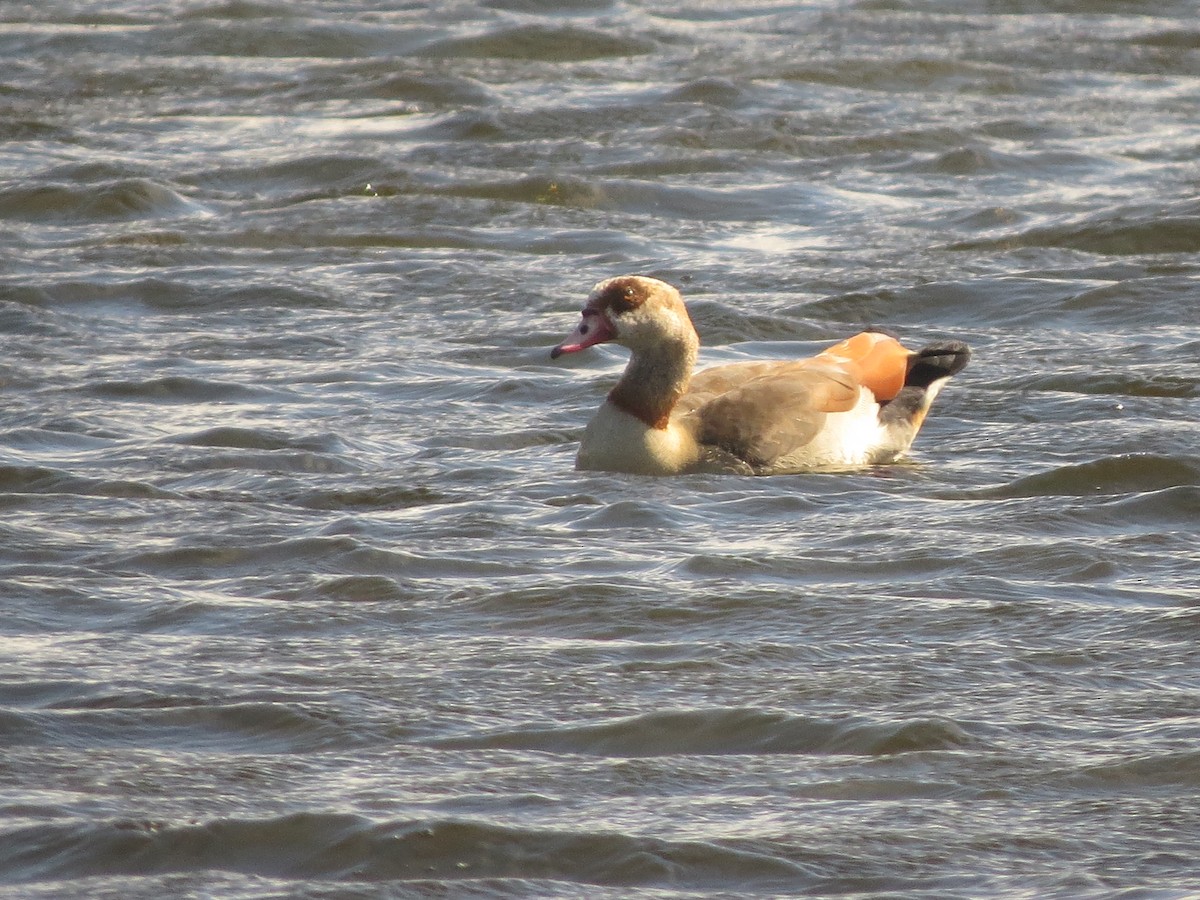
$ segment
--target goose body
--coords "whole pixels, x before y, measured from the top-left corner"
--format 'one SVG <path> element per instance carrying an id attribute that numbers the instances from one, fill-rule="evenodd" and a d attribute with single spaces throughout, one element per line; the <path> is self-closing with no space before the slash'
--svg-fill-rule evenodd
<path id="1" fill-rule="evenodd" d="M 693 374 L 700 341 L 677 289 L 649 276 L 627 275 L 601 281 L 590 293 L 577 329 L 552 351 L 552 358 L 606 342 L 617 342 L 631 351 L 631 359 L 617 384 L 583 432 L 576 462 L 577 468 L 659 475 L 718 470 L 765 474 L 872 465 L 895 461 L 909 449 L 942 385 L 966 366 L 971 351 L 960 341 L 940 341 L 914 353 L 888 334 L 864 331 L 804 360 L 737 363 L 713 367 Z"/>

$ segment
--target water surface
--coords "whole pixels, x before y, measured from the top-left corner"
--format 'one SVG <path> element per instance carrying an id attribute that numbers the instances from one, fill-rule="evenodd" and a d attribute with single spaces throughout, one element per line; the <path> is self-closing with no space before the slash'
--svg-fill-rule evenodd
<path id="1" fill-rule="evenodd" d="M 1062 2 L 627 2 L 522 0 L 441 4 L 219 2 L 49 3 L 0 7 L 0 604 L 0 897 L 232 897 L 1191 896 L 1200 882 L 1200 549 L 1200 260 L 1200 33 L 1191 3 Z M 759 478 L 707 475 L 660 479 L 572 471 L 576 438 L 625 361 L 619 348 L 548 360 L 595 280 L 643 271 L 681 286 L 703 337 L 702 362 L 807 354 L 869 323 L 889 326 L 911 343 L 966 339 L 976 358 L 942 395 L 908 462 L 863 472 Z"/>

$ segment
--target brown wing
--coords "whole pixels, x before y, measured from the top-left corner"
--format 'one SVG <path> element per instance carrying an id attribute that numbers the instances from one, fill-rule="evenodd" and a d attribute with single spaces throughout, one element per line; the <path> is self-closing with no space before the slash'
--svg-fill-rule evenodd
<path id="1" fill-rule="evenodd" d="M 691 427 L 699 443 L 721 448 L 755 466 L 765 465 L 810 442 L 823 426 L 826 414 L 851 409 L 859 397 L 859 385 L 847 367 L 831 359 L 815 358 L 801 361 L 734 364 L 712 368 L 698 373 L 677 408 L 682 421 Z"/>

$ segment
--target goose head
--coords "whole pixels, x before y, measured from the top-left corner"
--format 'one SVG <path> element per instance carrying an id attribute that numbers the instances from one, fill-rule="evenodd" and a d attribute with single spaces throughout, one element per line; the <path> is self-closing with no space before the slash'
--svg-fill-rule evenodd
<path id="1" fill-rule="evenodd" d="M 690 346 L 697 342 L 695 330 L 679 293 L 673 286 L 652 277 L 637 275 L 624 275 L 600 281 L 592 290 L 583 309 L 580 323 L 568 337 L 551 351 L 552 358 L 582 350 L 600 343 L 615 342 L 629 349 L 635 356 L 660 352 L 673 346 Z"/>

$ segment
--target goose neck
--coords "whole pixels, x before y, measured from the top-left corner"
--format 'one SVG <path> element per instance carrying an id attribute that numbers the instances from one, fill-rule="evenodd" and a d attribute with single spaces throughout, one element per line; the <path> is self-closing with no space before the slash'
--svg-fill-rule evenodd
<path id="1" fill-rule="evenodd" d="M 622 410 L 638 418 L 651 428 L 666 429 L 675 405 L 688 388 L 698 351 L 694 342 L 682 341 L 657 347 L 654 352 L 634 352 L 619 382 L 609 395 L 608 400 Z"/>

